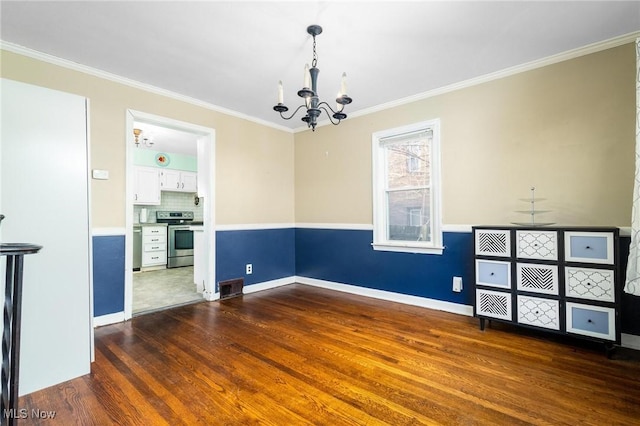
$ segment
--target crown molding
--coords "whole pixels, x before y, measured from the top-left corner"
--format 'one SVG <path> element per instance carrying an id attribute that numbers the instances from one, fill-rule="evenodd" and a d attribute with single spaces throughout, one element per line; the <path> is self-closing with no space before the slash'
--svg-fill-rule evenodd
<path id="1" fill-rule="evenodd" d="M 633 43 L 640 35 L 640 31 L 637 31 L 603 41 L 598 42 L 551 56 L 484 75 L 403 98 L 368 108 L 356 111 L 349 114 L 349 118 L 355 118 L 401 106 L 440 95 L 481 84 L 550 65 L 620 46 L 629 43 Z M 326 119 L 318 122 L 316 128 L 329 125 L 330 121 Z M 306 127 L 294 128 L 294 133 L 310 130 Z"/>
<path id="2" fill-rule="evenodd" d="M 572 59 L 634 42 L 640 35 L 640 30 L 624 35 L 571 50 L 516 66 L 424 92 L 350 113 L 348 117 L 355 118 L 393 108 L 488 82 Z M 307 126 L 299 127 L 293 129 L 193 98 L 147 84 L 123 77 L 28 48 L 12 43 L 0 39 L 0 49 L 66 68 L 167 97 L 220 113 L 249 121 L 289 133 L 298 133 L 309 130 Z M 326 119 L 318 122 L 316 128 L 332 124 Z"/>
<path id="3" fill-rule="evenodd" d="M 163 96 L 220 113 L 249 121 L 289 133 L 293 133 L 293 129 L 254 117 L 232 110 L 212 104 L 184 95 L 180 94 L 148 84 L 137 81 L 61 58 L 31 49 L 6 41 L 0 39 L 0 49 L 69 69 L 145 91 Z"/>

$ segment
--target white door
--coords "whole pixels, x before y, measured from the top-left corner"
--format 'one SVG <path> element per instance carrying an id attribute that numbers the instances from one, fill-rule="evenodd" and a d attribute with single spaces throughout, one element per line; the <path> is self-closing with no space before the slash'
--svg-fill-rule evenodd
<path id="1" fill-rule="evenodd" d="M 0 212 L 6 216 L 0 228 L 2 242 L 26 242 L 44 246 L 39 253 L 25 256 L 23 288 L 22 333 L 20 358 L 19 393 L 23 395 L 86 374 L 90 372 L 92 336 L 92 310 L 88 186 L 87 101 L 82 97 L 9 80 L 3 78 L 0 82 L 1 98 L 0 180 Z"/>

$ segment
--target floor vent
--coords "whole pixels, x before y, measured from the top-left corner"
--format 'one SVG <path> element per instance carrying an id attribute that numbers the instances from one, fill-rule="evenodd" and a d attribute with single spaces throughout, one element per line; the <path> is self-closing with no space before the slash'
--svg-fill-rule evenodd
<path id="1" fill-rule="evenodd" d="M 219 282 L 218 284 L 220 293 L 220 299 L 226 299 L 243 295 L 244 278 L 238 278 Z"/>

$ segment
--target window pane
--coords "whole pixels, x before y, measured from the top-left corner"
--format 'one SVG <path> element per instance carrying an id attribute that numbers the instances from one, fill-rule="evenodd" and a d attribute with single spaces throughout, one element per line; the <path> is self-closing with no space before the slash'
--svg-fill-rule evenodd
<path id="1" fill-rule="evenodd" d="M 423 136 L 422 138 L 401 142 L 395 142 L 385 146 L 386 156 L 386 166 L 387 188 L 392 189 L 430 186 L 430 176 L 429 139 Z"/>
<path id="2" fill-rule="evenodd" d="M 431 222 L 430 224 L 431 193 L 430 189 L 421 189 L 419 190 L 410 190 L 392 191 L 387 193 L 388 231 L 388 240 L 413 241 L 431 241 Z"/>

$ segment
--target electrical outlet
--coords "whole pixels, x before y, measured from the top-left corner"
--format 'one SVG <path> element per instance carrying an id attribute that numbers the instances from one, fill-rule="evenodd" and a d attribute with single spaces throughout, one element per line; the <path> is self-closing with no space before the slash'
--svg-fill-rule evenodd
<path id="1" fill-rule="evenodd" d="M 246 274 L 248 275 L 252 274 L 252 264 L 246 264 Z"/>
<path id="2" fill-rule="evenodd" d="M 456 292 L 461 292 L 462 290 L 462 278 L 460 277 L 453 277 L 453 291 Z"/>

